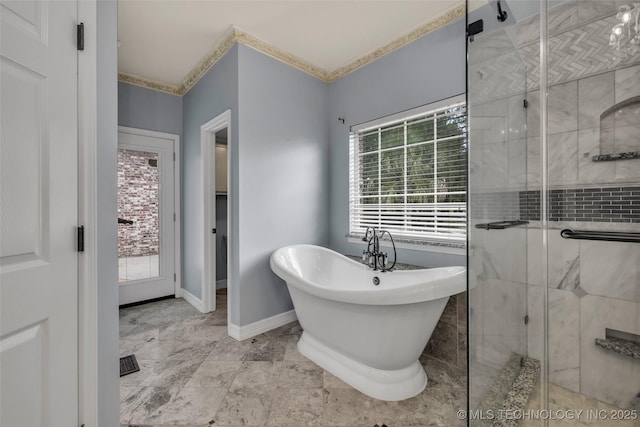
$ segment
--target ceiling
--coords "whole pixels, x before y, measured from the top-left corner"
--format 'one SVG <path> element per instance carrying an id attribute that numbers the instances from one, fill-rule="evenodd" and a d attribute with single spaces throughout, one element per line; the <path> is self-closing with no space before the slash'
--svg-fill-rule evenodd
<path id="1" fill-rule="evenodd" d="M 288 55 L 297 59 L 313 68 L 329 73 L 353 63 L 375 50 L 399 39 L 424 25 L 435 21 L 444 14 L 464 5 L 464 0 L 291 0 L 285 1 L 255 0 L 119 0 L 118 19 L 119 59 L 119 72 L 144 79 L 179 87 L 193 72 L 228 36 L 230 29 L 235 28 Z"/>

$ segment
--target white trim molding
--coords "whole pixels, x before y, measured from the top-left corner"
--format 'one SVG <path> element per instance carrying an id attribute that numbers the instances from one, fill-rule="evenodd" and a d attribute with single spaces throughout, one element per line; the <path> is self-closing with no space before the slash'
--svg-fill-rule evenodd
<path id="1" fill-rule="evenodd" d="M 97 4 L 95 0 L 78 1 L 78 22 L 85 23 L 85 48 L 78 58 L 78 223 L 85 226 L 85 251 L 78 256 L 78 368 L 79 375 L 78 396 L 79 423 L 91 427 L 97 427 L 99 423 L 99 387 L 98 372 L 99 362 L 98 339 L 98 287 L 97 214 L 97 95 L 97 44 L 96 40 Z"/>
<path id="2" fill-rule="evenodd" d="M 215 248 L 215 241 L 212 237 L 211 230 L 217 227 L 214 220 L 215 192 L 215 164 L 214 160 L 215 150 L 215 133 L 223 129 L 227 129 L 227 142 L 229 149 L 231 145 L 231 110 L 229 109 L 202 125 L 200 131 L 203 199 L 204 203 L 203 226 L 203 244 L 202 301 L 207 312 L 214 311 L 216 307 Z M 230 170 L 230 155 L 228 155 L 227 173 L 229 178 Z M 229 210 L 230 199 L 227 206 Z"/>
<path id="3" fill-rule="evenodd" d="M 202 300 L 198 298 L 185 289 L 181 289 L 181 294 L 182 298 L 202 313 L 207 313 L 210 311 L 205 310 L 205 306 Z"/>
<path id="4" fill-rule="evenodd" d="M 236 340 L 241 341 L 258 335 L 287 324 L 297 320 L 297 316 L 294 309 L 278 314 L 268 318 L 242 326 L 230 323 L 228 325 L 228 335 Z"/>

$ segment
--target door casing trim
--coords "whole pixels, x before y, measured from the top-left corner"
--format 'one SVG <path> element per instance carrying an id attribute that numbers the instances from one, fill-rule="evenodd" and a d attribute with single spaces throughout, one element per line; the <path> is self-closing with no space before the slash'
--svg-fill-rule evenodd
<path id="1" fill-rule="evenodd" d="M 202 173 L 204 216 L 203 260 L 202 287 L 202 301 L 205 312 L 216 311 L 216 288 L 215 269 L 208 260 L 212 259 L 214 248 L 212 248 L 211 229 L 216 227 L 212 220 L 212 206 L 215 201 L 215 195 L 212 201 L 210 183 L 215 181 L 215 164 L 213 160 L 215 151 L 215 133 L 223 129 L 227 128 L 227 144 L 228 148 L 227 163 L 227 182 L 230 186 L 231 157 L 230 153 L 231 141 L 231 109 L 227 110 L 201 126 L 200 131 L 202 166 Z M 230 206 L 230 197 L 227 201 L 227 231 L 231 229 L 232 218 L 229 214 Z M 229 256 L 227 256 L 227 285 L 233 283 L 231 279 L 231 271 L 229 267 Z M 228 317 L 230 315 L 228 298 Z M 230 196 L 231 191 L 227 190 Z"/>

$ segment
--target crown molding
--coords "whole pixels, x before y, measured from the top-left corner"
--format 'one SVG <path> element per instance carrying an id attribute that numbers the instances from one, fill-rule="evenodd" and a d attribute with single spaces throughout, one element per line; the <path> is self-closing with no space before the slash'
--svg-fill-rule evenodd
<path id="1" fill-rule="evenodd" d="M 235 26 L 231 26 L 214 50 L 189 73 L 179 86 L 173 85 L 123 73 L 119 73 L 119 81 L 124 82 L 175 95 L 184 96 L 214 64 L 236 43 L 244 44 L 328 83 L 335 81 L 356 70 L 440 28 L 465 15 L 466 6 L 462 4 L 440 15 L 435 19 L 421 26 L 402 37 L 363 56 L 349 64 L 330 72 L 280 49 L 242 30 Z"/>
<path id="2" fill-rule="evenodd" d="M 183 94 L 180 87 L 166 83 L 152 80 L 125 73 L 119 72 L 118 75 L 118 79 L 119 81 L 155 90 L 167 93 L 169 94 L 181 96 Z"/>
<path id="3" fill-rule="evenodd" d="M 328 74 L 326 81 L 331 82 L 337 80 L 354 71 L 380 58 L 413 42 L 429 33 L 434 31 L 444 26 L 461 17 L 463 17 L 466 11 L 466 6 L 462 4 L 440 15 L 435 19 L 421 26 L 404 36 L 361 57 L 348 65 L 339 68 Z"/>

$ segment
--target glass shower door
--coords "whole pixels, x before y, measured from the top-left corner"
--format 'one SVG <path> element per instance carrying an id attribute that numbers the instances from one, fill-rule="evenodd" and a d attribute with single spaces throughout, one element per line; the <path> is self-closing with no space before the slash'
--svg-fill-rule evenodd
<path id="1" fill-rule="evenodd" d="M 497 26 L 486 22 L 485 31 L 467 40 L 468 65 L 469 168 L 469 238 L 468 242 L 469 306 L 469 413 L 470 425 L 491 425 L 491 420 L 506 403 L 509 392 L 527 361 L 527 274 L 528 216 L 526 210 L 527 184 L 527 120 L 528 110 L 526 65 L 514 41 L 514 33 L 507 22 L 492 31 L 486 27 Z"/>

